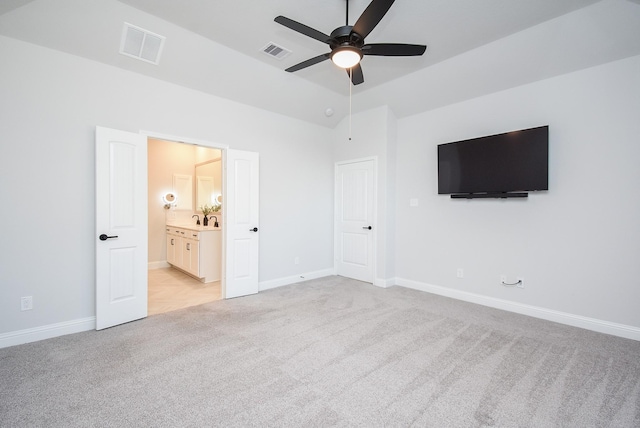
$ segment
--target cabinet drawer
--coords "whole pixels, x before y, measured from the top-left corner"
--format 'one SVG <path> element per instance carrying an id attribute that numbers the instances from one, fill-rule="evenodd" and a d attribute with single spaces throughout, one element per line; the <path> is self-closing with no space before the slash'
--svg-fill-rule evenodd
<path id="1" fill-rule="evenodd" d="M 200 240 L 200 232 L 188 229 L 185 229 L 177 227 L 167 226 L 165 229 L 167 234 L 195 240 Z"/>

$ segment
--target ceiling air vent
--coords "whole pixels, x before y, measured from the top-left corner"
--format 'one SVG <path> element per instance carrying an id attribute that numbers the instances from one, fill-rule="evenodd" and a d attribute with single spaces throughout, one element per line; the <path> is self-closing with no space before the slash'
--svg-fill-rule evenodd
<path id="1" fill-rule="evenodd" d="M 291 51 L 285 48 L 274 43 L 270 42 L 266 46 L 262 48 L 262 52 L 276 59 L 280 60 L 291 54 Z"/>
<path id="2" fill-rule="evenodd" d="M 165 42 L 165 37 L 125 22 L 124 24 L 120 49 L 120 53 L 137 59 L 157 65 Z"/>

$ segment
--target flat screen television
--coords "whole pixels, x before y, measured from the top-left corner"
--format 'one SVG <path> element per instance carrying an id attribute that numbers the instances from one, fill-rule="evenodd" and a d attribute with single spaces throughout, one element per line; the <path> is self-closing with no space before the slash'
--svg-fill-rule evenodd
<path id="1" fill-rule="evenodd" d="M 548 190 L 548 126 L 533 128 L 438 145 L 438 194 L 451 194 L 452 198 L 526 197 L 528 191 Z"/>

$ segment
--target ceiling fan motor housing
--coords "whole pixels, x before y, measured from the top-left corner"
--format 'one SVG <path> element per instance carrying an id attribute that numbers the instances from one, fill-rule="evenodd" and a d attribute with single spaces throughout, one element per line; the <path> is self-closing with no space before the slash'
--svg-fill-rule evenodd
<path id="1" fill-rule="evenodd" d="M 364 45 L 364 39 L 358 34 L 352 31 L 353 26 L 343 26 L 335 29 L 330 35 L 330 39 L 329 44 L 332 50 L 340 46 L 350 46 L 359 49 Z"/>

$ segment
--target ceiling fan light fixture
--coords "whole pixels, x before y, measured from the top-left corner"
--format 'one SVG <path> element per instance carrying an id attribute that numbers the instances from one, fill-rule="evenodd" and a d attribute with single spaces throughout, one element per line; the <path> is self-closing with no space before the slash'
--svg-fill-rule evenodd
<path id="1" fill-rule="evenodd" d="M 331 54 L 331 59 L 334 64 L 341 68 L 348 69 L 353 67 L 359 63 L 362 58 L 362 54 L 361 50 L 352 46 L 341 46 L 334 49 Z"/>

